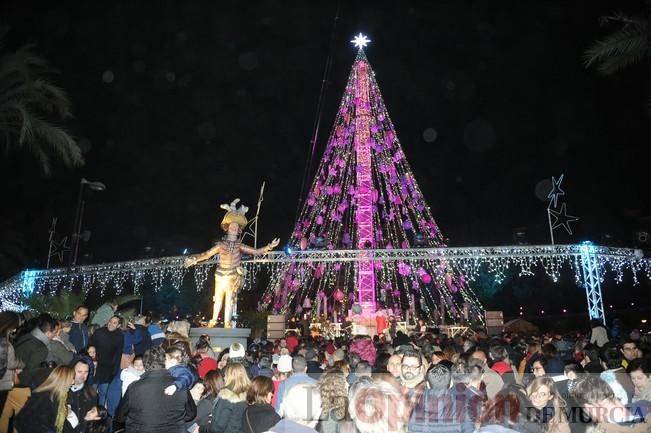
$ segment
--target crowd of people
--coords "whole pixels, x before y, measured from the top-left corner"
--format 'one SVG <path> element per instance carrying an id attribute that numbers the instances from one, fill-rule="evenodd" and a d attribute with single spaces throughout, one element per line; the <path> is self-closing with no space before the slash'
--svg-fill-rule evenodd
<path id="1" fill-rule="evenodd" d="M 326 339 L 316 336 L 299 336 L 291 332 L 283 339 L 272 341 L 260 336 L 246 347 L 236 342 L 216 353 L 207 335 L 193 343 L 189 336 L 190 324 L 181 321 L 162 326 L 159 316 L 138 316 L 128 321 L 115 314 L 116 304 L 106 303 L 87 325 L 89 309 L 81 305 L 72 312 L 71 321 L 57 321 L 45 313 L 24 323 L 19 313 L 0 312 L 0 432 L 35 433 L 63 432 L 260 433 L 381 433 L 386 432 L 513 433 L 651 432 L 651 361 L 648 337 L 636 331 L 614 337 L 598 322 L 586 333 L 526 335 L 504 334 L 488 338 L 485 334 L 449 337 L 424 326 L 409 335 L 399 332 L 372 337 L 364 326 L 357 326 L 355 337 Z"/>

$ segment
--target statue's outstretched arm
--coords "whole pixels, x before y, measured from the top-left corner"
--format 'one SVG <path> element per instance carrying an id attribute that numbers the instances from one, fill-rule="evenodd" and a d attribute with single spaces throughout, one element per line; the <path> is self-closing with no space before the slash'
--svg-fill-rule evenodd
<path id="1" fill-rule="evenodd" d="M 274 249 L 279 244 L 280 240 L 276 237 L 272 242 L 261 248 L 255 249 L 247 245 L 241 244 L 240 248 L 243 253 L 251 255 L 263 255 L 268 253 Z"/>
<path id="2" fill-rule="evenodd" d="M 210 249 L 198 255 L 187 258 L 184 263 L 184 267 L 188 268 L 200 262 L 207 260 L 220 253 L 220 245 L 218 244 Z"/>

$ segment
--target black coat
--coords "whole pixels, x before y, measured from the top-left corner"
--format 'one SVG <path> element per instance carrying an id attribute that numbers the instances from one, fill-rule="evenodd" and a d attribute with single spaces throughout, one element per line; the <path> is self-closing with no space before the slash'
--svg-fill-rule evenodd
<path id="1" fill-rule="evenodd" d="M 246 407 L 242 416 L 242 433 L 260 433 L 268 431 L 272 427 L 281 419 L 272 406 L 268 404 L 253 404 Z"/>
<path id="2" fill-rule="evenodd" d="M 70 405 L 72 410 L 77 416 L 79 420 L 79 425 L 73 430 L 76 432 L 81 433 L 85 432 L 86 426 L 85 416 L 89 410 L 98 404 L 98 398 L 97 393 L 91 384 L 86 383 L 82 389 L 75 392 L 69 389 L 68 396 L 68 405 Z"/>
<path id="3" fill-rule="evenodd" d="M 107 327 L 103 327 L 96 330 L 91 337 L 89 345 L 93 345 L 96 349 L 97 369 L 95 373 L 95 384 L 111 383 L 114 378 L 120 369 L 120 364 L 123 348 L 123 336 L 121 330 L 117 330 L 113 332 L 108 331 Z"/>
<path id="4" fill-rule="evenodd" d="M 51 400 L 49 392 L 39 392 L 32 394 L 25 405 L 15 418 L 14 425 L 17 433 L 42 433 L 50 431 L 56 431 L 54 426 L 56 418 L 56 414 L 58 403 Z M 64 433 L 73 433 L 73 429 L 69 422 L 65 420 L 63 430 Z"/>
<path id="5" fill-rule="evenodd" d="M 178 390 L 171 396 L 165 395 L 164 389 L 174 383 L 174 377 L 165 369 L 157 369 L 146 372 L 140 379 L 129 386 L 116 412 L 115 421 L 126 425 L 125 433 L 155 432 L 160 433 L 185 433 L 185 422 L 193 419 L 196 415 L 196 407 L 189 390 Z"/>

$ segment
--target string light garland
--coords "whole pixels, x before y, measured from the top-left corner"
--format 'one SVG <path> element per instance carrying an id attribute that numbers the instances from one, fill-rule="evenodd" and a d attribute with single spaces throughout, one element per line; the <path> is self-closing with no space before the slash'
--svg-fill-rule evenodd
<path id="1" fill-rule="evenodd" d="M 323 265 L 323 275 L 328 275 L 318 287 L 324 291 L 340 289 L 344 295 L 342 305 L 353 305 L 350 295 L 354 293 L 354 288 L 345 286 L 341 282 L 355 279 L 355 262 L 366 260 L 371 253 L 374 263 L 381 263 L 380 281 L 386 281 L 386 275 L 397 278 L 395 271 L 402 262 L 412 269 L 448 269 L 452 274 L 463 275 L 465 282 L 462 289 L 474 309 L 480 309 L 481 305 L 469 288 L 484 268 L 500 279 L 506 269 L 511 269 L 521 276 L 531 276 L 541 271 L 557 282 L 562 271 L 572 271 L 577 284 L 584 285 L 581 267 L 585 244 L 556 245 L 475 247 L 451 248 L 453 247 L 380 250 L 309 250 L 292 252 L 273 252 L 263 258 L 245 259 L 242 264 L 246 272 L 244 290 L 249 290 L 254 286 L 258 273 L 267 272 L 272 282 L 280 280 L 289 269 L 299 278 L 285 300 L 302 302 L 307 297 L 313 298 L 306 283 L 313 277 L 315 269 Z M 164 281 L 174 281 L 176 286 L 191 275 L 199 292 L 204 286 L 215 260 L 187 270 L 182 265 L 185 256 L 161 258 L 42 270 L 27 270 L 0 284 L 0 304 L 2 309 L 20 309 L 21 296 L 33 293 L 61 293 L 79 287 L 86 295 L 92 290 L 104 289 L 104 295 L 118 294 L 130 286 L 136 294 L 147 281 L 158 289 Z M 627 274 L 631 275 L 633 284 L 639 284 L 642 277 L 651 282 L 651 260 L 644 258 L 638 250 L 595 246 L 591 246 L 590 253 L 594 258 L 600 281 L 604 282 L 608 276 L 619 285 Z M 416 272 L 409 282 L 418 282 L 417 299 L 424 297 L 427 304 L 435 307 L 438 299 L 434 294 L 440 291 L 444 298 L 454 298 L 443 272 L 437 273 L 429 284 L 424 284 Z M 273 294 L 267 289 L 260 302 L 261 309 L 266 307 L 265 297 Z M 278 311 L 291 311 L 288 304 L 274 305 Z M 393 291 L 384 291 L 378 299 L 395 297 Z M 464 308 L 460 302 L 450 303 L 457 310 Z"/>

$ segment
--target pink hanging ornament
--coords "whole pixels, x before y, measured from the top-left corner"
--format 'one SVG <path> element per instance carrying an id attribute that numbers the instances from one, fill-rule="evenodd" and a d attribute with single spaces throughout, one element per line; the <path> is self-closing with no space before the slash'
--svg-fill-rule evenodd
<path id="1" fill-rule="evenodd" d="M 333 296 L 336 301 L 340 302 L 344 300 L 345 296 L 344 292 L 342 290 L 338 289 L 334 292 Z"/>
<path id="2" fill-rule="evenodd" d="M 302 250 L 306 250 L 308 245 L 308 241 L 306 237 L 303 236 L 300 240 L 300 249 Z"/>
<path id="3" fill-rule="evenodd" d="M 411 268 L 406 264 L 403 262 L 399 262 L 398 267 L 398 271 L 401 276 L 407 276 L 411 272 Z"/>

